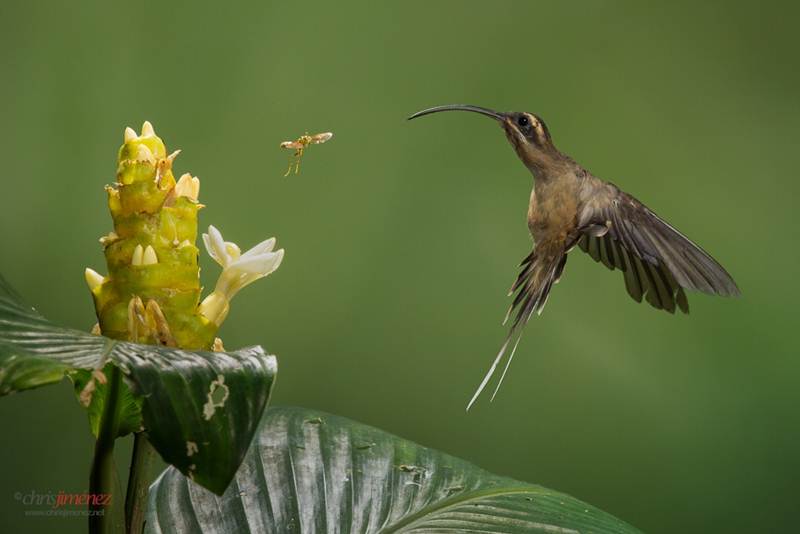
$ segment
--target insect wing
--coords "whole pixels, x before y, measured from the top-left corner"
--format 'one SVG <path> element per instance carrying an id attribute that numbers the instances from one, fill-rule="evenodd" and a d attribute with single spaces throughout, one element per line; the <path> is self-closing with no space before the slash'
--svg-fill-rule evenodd
<path id="1" fill-rule="evenodd" d="M 311 136 L 311 142 L 314 144 L 320 144 L 324 143 L 332 138 L 333 134 L 330 132 L 324 132 Z"/>

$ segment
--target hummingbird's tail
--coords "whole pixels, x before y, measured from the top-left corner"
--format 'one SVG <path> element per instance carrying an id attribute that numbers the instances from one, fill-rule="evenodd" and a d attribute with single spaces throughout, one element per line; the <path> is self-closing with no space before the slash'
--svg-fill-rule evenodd
<path id="1" fill-rule="evenodd" d="M 498 365 L 508 352 L 508 358 L 500 378 L 491 398 L 493 400 L 500 388 L 521 339 L 523 329 L 534 312 L 541 314 L 553 285 L 557 283 L 563 271 L 567 257 L 565 247 L 545 247 L 543 242 L 535 248 L 521 263 L 522 269 L 509 294 L 517 293 L 504 321 L 504 325 L 515 310 L 517 311 L 509 331 L 499 352 L 481 383 L 468 404 L 467 411 L 471 408 L 494 374 Z M 507 352 L 510 345 L 511 351 Z"/>
<path id="2" fill-rule="evenodd" d="M 492 401 L 497 393 L 502 383 L 521 338 L 521 330 L 517 333 L 517 329 L 512 327 L 505 340 L 499 352 L 488 371 L 481 382 L 467 406 L 466 410 L 469 411 L 488 383 L 495 372 L 498 365 L 502 360 L 507 351 L 510 344 L 515 334 L 517 335 L 500 379 L 491 398 Z"/>

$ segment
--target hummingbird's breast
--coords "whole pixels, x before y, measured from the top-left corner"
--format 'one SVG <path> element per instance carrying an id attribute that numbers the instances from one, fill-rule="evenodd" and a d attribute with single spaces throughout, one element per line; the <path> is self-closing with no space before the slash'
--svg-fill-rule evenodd
<path id="1" fill-rule="evenodd" d="M 528 224 L 529 230 L 535 242 L 550 241 L 566 242 L 577 227 L 578 221 L 579 199 L 579 184 L 575 177 L 563 175 L 545 180 L 535 180 L 535 184 L 531 194 L 528 212 Z"/>

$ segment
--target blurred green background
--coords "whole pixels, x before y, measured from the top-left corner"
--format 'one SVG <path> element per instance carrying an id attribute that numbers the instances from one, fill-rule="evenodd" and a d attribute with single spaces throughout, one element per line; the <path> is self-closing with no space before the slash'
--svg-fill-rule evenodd
<path id="1" fill-rule="evenodd" d="M 640 2 L 261 2 L 208 6 L 198 4 L 4 1 L 0 6 L 0 271 L 50 319 L 87 330 L 95 321 L 82 273 L 86 265 L 105 273 L 98 237 L 111 229 L 102 185 L 112 181 L 123 128 L 150 119 L 170 149 L 182 148 L 175 174 L 190 171 L 202 179 L 202 225 L 213 224 L 244 248 L 274 234 L 288 253 L 280 271 L 238 295 L 222 333 L 227 348 L 259 343 L 279 356 L 280 376 L 272 402 L 313 407 L 353 418 L 475 462 L 489 470 L 566 491 L 651 532 L 785 532 L 795 528 L 800 484 L 797 330 L 797 145 L 800 116 L 796 3 L 678 3 L 656 6 Z M 589 169 L 635 195 L 711 252 L 734 275 L 744 294 L 736 301 L 690 294 L 691 316 L 672 316 L 628 299 L 620 273 L 611 273 L 576 250 L 543 315 L 530 323 L 503 389 L 492 405 L 484 397 L 469 415 L 463 409 L 503 339 L 507 290 L 530 246 L 525 217 L 531 180 L 495 124 L 477 115 L 443 114 L 408 123 L 404 117 L 424 107 L 456 102 L 539 113 L 548 123 L 556 144 Z M 84 532 L 86 520 L 25 518 L 15 491 L 85 491 L 92 446 L 85 418 L 66 383 L 0 399 L 0 515 L 4 532 Z M 334 140 L 307 153 L 300 176 L 283 178 L 288 156 L 277 144 L 306 132 L 334 131 Z M 213 285 L 219 268 L 203 255 L 203 283 Z"/>

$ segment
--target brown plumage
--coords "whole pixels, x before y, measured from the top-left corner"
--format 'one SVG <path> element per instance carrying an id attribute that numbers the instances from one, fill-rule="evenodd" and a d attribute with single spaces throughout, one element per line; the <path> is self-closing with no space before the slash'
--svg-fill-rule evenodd
<path id="1" fill-rule="evenodd" d="M 633 197 L 613 185 L 594 176 L 556 148 L 545 124 L 537 115 L 521 112 L 502 113 L 472 105 L 448 105 L 423 110 L 409 117 L 414 118 L 436 112 L 456 110 L 480 113 L 498 121 L 518 156 L 535 177 L 528 212 L 528 226 L 535 244 L 533 251 L 523 260 L 520 272 L 511 289 L 514 299 L 506 318 L 511 320 L 511 327 L 499 353 L 486 376 L 468 405 L 469 409 L 486 385 L 505 354 L 509 354 L 505 367 L 494 393 L 499 389 L 520 338 L 522 329 L 534 312 L 541 313 L 552 288 L 563 272 L 569 251 L 576 246 L 610 269 L 622 271 L 627 293 L 638 302 L 645 300 L 654 308 L 674 313 L 677 308 L 685 314 L 689 309 L 685 289 L 721 296 L 738 296 L 739 290 L 730 275 L 707 253 Z"/>

